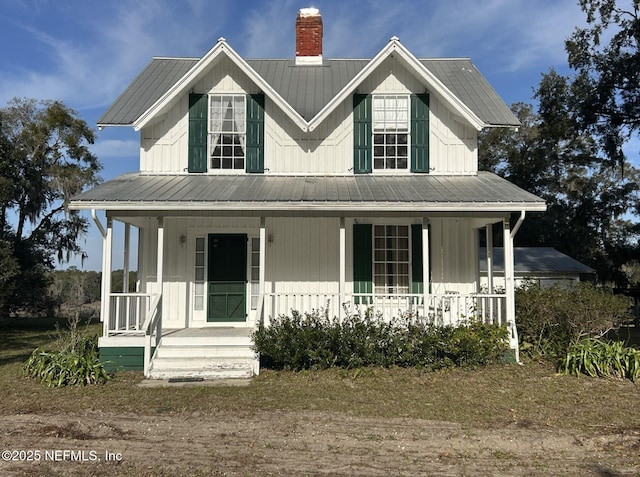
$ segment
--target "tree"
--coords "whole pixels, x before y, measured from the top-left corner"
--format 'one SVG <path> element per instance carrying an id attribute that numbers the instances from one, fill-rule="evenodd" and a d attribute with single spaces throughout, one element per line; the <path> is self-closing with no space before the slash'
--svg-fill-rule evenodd
<path id="1" fill-rule="evenodd" d="M 528 217 L 516 237 L 516 244 L 523 246 L 552 246 L 596 268 L 600 280 L 623 283 L 625 279 L 621 266 L 631 258 L 635 249 L 639 230 L 637 225 L 630 221 L 628 214 L 633 212 L 638 204 L 638 171 L 627 164 L 624 169 L 608 167 L 599 155 L 598 146 L 594 138 L 582 131 L 572 111 L 570 79 L 552 71 L 544 75 L 536 92 L 538 108 L 536 113 L 531 105 L 516 104 L 511 107 L 522 124 L 518 130 L 490 129 L 480 135 L 480 168 L 495 172 L 521 187 L 545 199 L 548 209 L 546 213 Z"/>
<path id="2" fill-rule="evenodd" d="M 59 101 L 38 101 L 31 99 L 14 99 L 0 111 L 0 266 L 11 265 L 11 276 L 0 275 L 1 298 L 0 305 L 5 313 L 16 309 L 41 305 L 46 296 L 48 281 L 47 272 L 52 269 L 55 257 L 61 261 L 68 260 L 72 254 L 83 254 L 77 240 L 87 231 L 87 220 L 66 207 L 70 198 L 84 189 L 99 182 L 100 163 L 87 147 L 95 142 L 95 134 L 77 114 Z"/>
<path id="3" fill-rule="evenodd" d="M 597 138 L 608 162 L 613 165 L 623 165 L 625 160 L 623 146 L 630 137 L 640 131 L 640 19 L 639 14 L 640 0 L 628 0 L 624 2 L 613 0 L 580 0 L 581 9 L 585 12 L 588 26 L 584 28 L 577 28 L 565 43 L 569 65 L 577 73 L 571 84 L 571 108 L 579 125 L 585 131 Z M 608 44 L 603 44 L 604 38 L 609 39 Z"/>

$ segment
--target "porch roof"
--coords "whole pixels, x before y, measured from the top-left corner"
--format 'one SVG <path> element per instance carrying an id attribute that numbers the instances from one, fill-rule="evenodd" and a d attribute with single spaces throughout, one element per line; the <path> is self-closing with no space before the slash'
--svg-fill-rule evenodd
<path id="1" fill-rule="evenodd" d="M 93 209 L 127 211 L 150 211 L 185 212 L 204 211 L 219 212 L 276 211 L 292 213 L 296 211 L 339 212 L 481 212 L 542 211 L 547 209 L 544 200 L 489 172 L 478 172 L 477 175 L 408 175 L 388 176 L 366 175 L 334 176 L 281 176 L 256 174 L 226 175 L 187 174 L 179 175 L 155 175 L 136 173 L 125 174 L 102 184 L 73 198 L 70 203 L 71 209 Z"/>

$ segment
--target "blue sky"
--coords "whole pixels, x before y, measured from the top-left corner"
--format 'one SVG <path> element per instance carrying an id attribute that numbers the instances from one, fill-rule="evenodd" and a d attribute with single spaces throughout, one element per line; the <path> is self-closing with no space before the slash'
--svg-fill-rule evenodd
<path id="1" fill-rule="evenodd" d="M 313 0 L 135 0 L 0 0 L 0 107 L 14 97 L 60 100 L 78 112 L 87 123 L 94 127 L 98 118 L 154 56 L 202 57 L 221 36 L 242 56 L 248 58 L 290 58 L 295 52 L 295 16 L 300 8 L 312 6 L 320 9 L 324 26 L 323 55 L 328 58 L 369 58 L 375 55 L 392 36 L 398 36 L 401 42 L 418 57 L 469 57 L 507 103 L 533 102 L 532 93 L 542 74 L 552 67 L 567 74 L 564 40 L 585 20 L 576 0 L 455 0 Z M 129 128 L 107 128 L 99 132 L 93 150 L 104 165 L 101 175 L 106 180 L 138 168 L 138 135 Z M 89 256 L 82 269 L 99 269 L 101 262 L 101 238 L 93 222 L 84 244 Z M 114 257 L 118 256 L 119 243 L 114 245 Z M 78 259 L 70 264 L 82 267 Z"/>

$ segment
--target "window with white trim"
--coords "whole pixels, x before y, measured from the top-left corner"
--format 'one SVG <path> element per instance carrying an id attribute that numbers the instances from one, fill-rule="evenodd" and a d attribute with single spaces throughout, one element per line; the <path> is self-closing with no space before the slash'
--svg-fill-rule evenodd
<path id="1" fill-rule="evenodd" d="M 405 294 L 410 292 L 410 257 L 409 226 L 403 225 L 375 225 L 373 236 L 374 245 L 373 270 L 374 294 L 378 295 L 387 294 Z"/>
<path id="2" fill-rule="evenodd" d="M 206 282 L 205 281 L 205 242 L 206 242 L 204 237 L 197 237 L 195 240 L 194 274 L 194 310 L 204 310 Z"/>
<path id="3" fill-rule="evenodd" d="M 373 95 L 372 99 L 373 125 L 373 170 L 404 170 L 408 169 L 409 147 L 409 95 Z"/>
<path id="4" fill-rule="evenodd" d="M 209 151 L 209 170 L 244 170 L 245 166 L 246 144 L 246 95 L 209 95 Z"/>

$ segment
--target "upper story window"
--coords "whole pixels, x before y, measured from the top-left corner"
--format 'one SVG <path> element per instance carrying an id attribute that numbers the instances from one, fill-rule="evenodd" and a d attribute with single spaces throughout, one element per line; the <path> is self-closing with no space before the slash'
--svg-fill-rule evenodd
<path id="1" fill-rule="evenodd" d="M 187 169 L 189 173 L 260 173 L 264 172 L 264 111 L 265 99 L 263 94 L 212 94 L 190 93 L 189 99 L 188 128 L 188 165 Z"/>
<path id="2" fill-rule="evenodd" d="M 429 94 L 423 94 L 354 94 L 353 99 L 353 134 L 354 156 L 353 169 L 354 174 L 407 172 L 418 173 L 429 173 Z"/>
<path id="3" fill-rule="evenodd" d="M 404 170 L 408 169 L 409 145 L 409 95 L 373 95 L 373 114 L 373 170 Z"/>
<path id="4" fill-rule="evenodd" d="M 209 100 L 209 136 L 210 148 L 209 169 L 216 170 L 244 170 L 246 153 L 246 95 L 210 95 Z"/>

